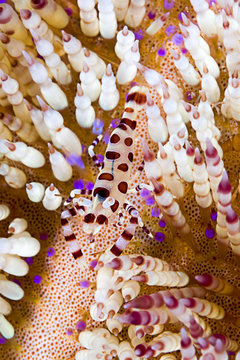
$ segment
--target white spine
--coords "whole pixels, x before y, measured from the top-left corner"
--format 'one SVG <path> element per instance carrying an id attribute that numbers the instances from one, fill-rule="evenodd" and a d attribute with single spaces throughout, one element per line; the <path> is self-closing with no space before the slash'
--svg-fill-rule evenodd
<path id="1" fill-rule="evenodd" d="M 94 71 L 88 67 L 88 66 L 84 61 L 83 65 L 83 69 L 81 72 L 79 77 L 81 82 L 81 85 L 85 94 L 88 95 L 92 102 L 96 101 L 98 98 L 100 94 L 101 86 L 99 80 L 98 80 Z"/>
<path id="2" fill-rule="evenodd" d="M 28 225 L 26 219 L 22 218 L 15 218 L 9 225 L 8 229 L 8 233 L 14 234 L 18 234 L 26 230 Z"/>
<path id="3" fill-rule="evenodd" d="M 17 142 L 15 143 L 7 141 L 3 139 L 0 139 L 0 152 L 4 153 L 4 155 L 8 158 L 12 160 L 19 161 L 25 165 L 32 168 L 37 168 L 42 167 L 45 163 L 45 159 L 43 155 L 39 151 L 32 147 L 26 145 L 25 143 L 21 142 Z"/>
<path id="4" fill-rule="evenodd" d="M 31 118 L 34 125 L 39 135 L 44 141 L 48 141 L 51 140 L 51 136 L 49 130 L 44 121 L 44 119 L 43 112 L 40 110 L 34 107 L 29 103 L 27 101 L 28 110 L 29 108 Z"/>
<path id="5" fill-rule="evenodd" d="M 75 153 L 81 156 L 82 152 L 82 147 L 80 141 L 74 132 L 68 128 L 63 125 L 64 120 L 61 114 L 57 111 L 50 108 L 41 98 L 37 96 L 38 101 L 43 111 L 44 123 L 48 128 L 53 142 L 56 147 L 65 151 Z"/>
<path id="6" fill-rule="evenodd" d="M 194 68 L 189 62 L 188 58 L 183 55 L 179 54 L 175 51 L 171 49 L 171 53 L 172 53 L 175 65 L 179 71 L 184 80 L 190 85 L 194 86 L 198 85 L 201 79 L 200 75 L 198 73 Z"/>
<path id="7" fill-rule="evenodd" d="M 219 100 L 220 96 L 220 90 L 216 80 L 213 75 L 211 75 L 206 67 L 204 65 L 201 83 L 202 87 L 202 89 L 205 93 L 208 101 L 212 103 L 216 102 Z"/>
<path id="8" fill-rule="evenodd" d="M 33 202 L 38 202 L 42 201 L 42 200 L 44 196 L 45 190 L 44 186 L 40 183 L 36 182 L 32 182 L 27 184 L 26 185 L 26 190 L 28 198 Z"/>
<path id="9" fill-rule="evenodd" d="M 68 102 L 65 94 L 57 84 L 53 83 L 51 79 L 49 78 L 48 73 L 44 65 L 31 58 L 27 52 L 23 51 L 23 54 L 27 62 L 30 73 L 34 82 L 35 82 L 39 85 L 42 95 L 49 105 L 56 110 L 62 110 L 68 106 Z"/>
<path id="10" fill-rule="evenodd" d="M 5 219 L 9 216 L 10 212 L 10 210 L 8 206 L 4 204 L 0 204 L 0 221 L 4 220 Z"/>
<path id="11" fill-rule="evenodd" d="M 54 177 L 60 181 L 67 181 L 71 179 L 72 175 L 72 168 L 61 153 L 55 150 L 53 146 L 50 144 L 48 144 L 49 150 L 49 158 Z"/>
<path id="12" fill-rule="evenodd" d="M 91 105 L 91 101 L 90 99 L 83 91 L 80 84 L 78 82 L 77 87 L 77 93 L 74 99 L 74 103 L 76 107 L 76 109 L 75 113 L 77 121 L 80 126 L 84 128 L 89 128 L 92 126 L 95 119 L 95 113 L 94 109 Z"/>
<path id="13" fill-rule="evenodd" d="M 67 33 L 62 30 L 63 46 L 65 51 L 68 55 L 68 59 L 71 65 L 76 72 L 80 72 L 82 70 L 84 53 L 83 52 L 82 44 L 81 44 L 80 40 L 70 34 Z"/>
<path id="14" fill-rule="evenodd" d="M 140 55 L 138 45 L 138 40 L 136 40 L 131 48 L 125 53 L 124 58 L 124 59 L 119 66 L 116 77 L 119 84 L 123 85 L 133 81 L 137 73 L 137 65 L 140 60 Z"/>
<path id="15" fill-rule="evenodd" d="M 159 142 L 163 143 L 167 141 L 168 137 L 168 131 L 167 126 L 165 122 L 160 113 L 160 110 L 151 97 L 151 96 L 148 92 L 147 97 L 147 101 L 146 112 L 148 120 L 148 131 L 150 136 L 153 141 L 158 143 Z"/>
<path id="16" fill-rule="evenodd" d="M 0 175 L 3 175 L 6 182 L 9 186 L 16 189 L 24 187 L 26 183 L 27 179 L 25 173 L 21 170 L 17 168 L 9 166 L 5 163 L 4 162 L 0 162 Z"/>
<path id="17" fill-rule="evenodd" d="M 140 25 L 144 17 L 146 9 L 145 6 L 145 0 L 131 0 L 131 2 L 126 15 L 124 19 L 124 21 L 129 27 L 133 27 L 134 28 Z"/>
<path id="18" fill-rule="evenodd" d="M 99 99 L 99 104 L 103 110 L 108 111 L 113 110 L 117 105 L 119 101 L 120 96 L 116 86 L 116 82 L 115 77 L 112 71 L 111 66 L 109 63 L 107 66 L 106 73 L 103 75 L 102 80 L 101 91 Z"/>
<path id="19" fill-rule="evenodd" d="M 95 1 L 93 0 L 87 0 L 89 1 L 82 0 L 78 0 L 78 5 L 80 9 L 80 23 L 81 29 L 85 35 L 92 37 L 97 36 L 99 32 L 99 22 L 97 16 L 97 12 L 95 8 Z"/>
<path id="20" fill-rule="evenodd" d="M 0 238 L 0 242 L 1 248 L 0 253 L 2 254 L 17 255 L 17 256 L 30 257 L 35 256 L 40 250 L 40 244 L 38 240 L 34 238 L 29 234 L 25 235 L 23 232 L 21 235 L 21 233 L 16 236 L 14 235 L 8 238 Z"/>
<path id="21" fill-rule="evenodd" d="M 135 39 L 134 33 L 133 32 L 129 30 L 127 26 L 124 26 L 123 30 L 119 31 L 117 34 L 117 41 L 115 47 L 115 52 L 119 59 L 122 61 L 124 60 L 124 56 L 127 51 L 133 46 Z"/>
<path id="22" fill-rule="evenodd" d="M 206 36 L 211 37 L 217 35 L 218 29 L 217 31 L 216 20 L 216 16 L 214 12 L 210 9 L 209 10 L 209 5 L 207 1 L 205 0 L 190 0 L 191 3 L 197 15 L 196 18 L 199 26 L 201 30 Z"/>
<path id="23" fill-rule="evenodd" d="M 32 29 L 41 37 L 53 43 L 58 42 L 56 43 L 60 43 L 61 41 L 59 37 L 53 33 L 51 29 L 50 30 L 46 22 L 42 20 L 40 15 L 36 12 L 32 10 L 20 10 L 20 14 L 22 21 L 24 25 L 28 30 Z"/>
<path id="24" fill-rule="evenodd" d="M 99 19 L 99 24 L 100 32 L 103 38 L 107 39 L 111 39 L 115 37 L 115 35 L 117 28 L 117 23 L 116 14 L 115 16 L 113 1 L 111 0 L 100 0 L 98 1 Z"/>
<path id="25" fill-rule="evenodd" d="M 198 148 L 197 147 L 195 151 L 196 155 L 194 160 L 193 173 L 194 183 L 193 188 L 195 195 L 196 200 L 199 206 L 203 208 L 206 208 L 210 206 L 212 202 L 212 198 L 210 190 L 210 185 L 208 179 L 208 174 L 206 168 L 206 166 L 202 157 L 201 156 Z"/>
<path id="26" fill-rule="evenodd" d="M 128 9 L 129 4 L 129 0 L 113 0 L 114 8 L 115 13 L 118 21 L 123 21 L 125 16 Z"/>
<path id="27" fill-rule="evenodd" d="M 42 201 L 43 205 L 46 209 L 51 211 L 55 210 L 61 205 L 62 201 L 62 197 L 60 194 L 59 190 L 52 184 L 50 186 L 46 188 L 43 200 Z"/>
<path id="28" fill-rule="evenodd" d="M 106 70 L 106 66 L 105 62 L 95 53 L 85 48 L 83 49 L 84 53 L 83 61 L 85 61 L 90 68 L 94 71 L 98 79 L 102 78 Z"/>
<path id="29" fill-rule="evenodd" d="M 70 84 L 72 80 L 70 71 L 67 67 L 65 63 L 61 60 L 58 54 L 54 52 L 54 48 L 52 43 L 49 41 L 40 37 L 33 29 L 29 29 L 32 35 L 38 52 L 44 59 L 50 71 L 57 82 L 63 85 L 67 85 Z"/>

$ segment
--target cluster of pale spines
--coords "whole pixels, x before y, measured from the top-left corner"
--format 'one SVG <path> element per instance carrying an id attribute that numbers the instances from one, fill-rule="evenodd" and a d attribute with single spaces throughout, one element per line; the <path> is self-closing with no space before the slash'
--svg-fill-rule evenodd
<path id="1" fill-rule="evenodd" d="M 60 46 L 60 39 L 49 29 L 47 24 L 41 19 L 40 15 L 49 23 L 58 27 L 65 27 L 67 18 L 63 15 L 61 7 L 51 2 L 51 4 L 45 4 L 41 10 L 36 6 L 32 11 L 30 4 L 28 9 L 22 10 L 19 3 L 17 7 L 25 27 L 30 30 L 40 55 L 44 56 L 46 64 L 54 77 L 58 76 L 56 80 L 61 83 L 65 84 L 71 81 L 71 75 L 65 64 L 61 61 L 59 55 L 54 52 L 53 44 Z M 58 85 L 52 82 L 48 72 L 41 61 L 37 61 L 32 57 L 36 55 L 25 47 L 24 42 L 26 31 L 20 21 L 22 33 L 16 35 L 17 39 L 9 37 L 3 34 L 1 39 L 10 55 L 15 56 L 21 64 L 21 66 L 29 66 L 29 88 L 28 95 L 35 96 L 40 92 L 45 99 L 54 109 L 61 109 L 67 106 L 67 98 Z M 105 76 L 103 70 L 107 69 L 104 63 L 95 53 L 87 51 L 82 52 L 81 43 L 77 39 L 63 32 L 63 46 L 65 46 L 70 60 L 76 61 L 81 55 L 80 68 L 84 61 L 95 70 L 99 77 L 103 77 L 102 81 L 101 94 L 98 83 L 97 97 L 100 95 L 99 103 L 104 110 L 111 110 L 117 105 L 119 98 L 119 94 L 115 84 L 115 80 L 109 64 Z M 45 140 L 49 141 L 52 136 L 42 120 L 41 113 L 25 100 L 22 93 L 19 89 L 19 85 L 17 81 L 6 74 L 2 71 L 2 88 L 7 96 L 8 101 L 12 104 L 16 116 L 18 116 L 20 121 L 15 120 L 12 128 L 21 130 L 20 134 L 24 140 L 30 133 L 33 142 L 37 135 L 35 130 L 31 125 L 27 126 L 21 122 L 26 121 L 31 122 L 31 118 L 40 136 Z M 88 116 L 87 121 L 84 125 L 88 122 L 87 127 L 91 126 L 94 120 L 95 115 L 94 110 L 88 102 L 86 109 L 86 102 L 82 101 L 79 95 L 85 95 L 78 91 L 77 98 L 77 104 L 81 103 L 79 109 L 76 109 L 77 119 L 81 122 L 78 115 L 82 109 L 82 105 Z M 125 36 L 132 39 L 128 45 L 122 46 L 121 52 L 123 54 L 132 48 L 134 35 L 125 27 Z M 18 16 L 10 6 L 3 6 L 2 17 L 10 18 Z M 17 187 L 23 186 L 26 182 L 22 175 Z M 134 63 L 134 74 L 127 80 L 132 81 L 138 69 Z M 138 10 L 145 10 L 144 4 L 133 4 L 130 6 L 140 6 Z M 68 174 L 64 178 L 70 178 L 71 168 L 65 164 L 68 168 Z M 10 139 L 11 135 L 6 133 L 6 129 L 2 132 Z M 49 11 L 51 12 L 53 19 L 49 20 Z M 61 19 L 58 22 L 56 18 L 59 14 Z M 1 31 L 6 31 L 4 24 Z M 72 41 L 71 47 L 67 44 Z M 21 85 L 23 81 L 27 81 L 22 78 Z M 63 80 L 58 77 L 62 76 Z M 103 4 L 103 8 L 107 6 Z M 31 99 L 35 102 L 35 98 Z"/>
<path id="2" fill-rule="evenodd" d="M 31 34 L 34 40 L 35 45 L 39 55 L 43 57 L 48 68 L 52 75 L 58 83 L 62 84 L 63 85 L 68 85 L 72 80 L 71 73 L 69 69 L 67 67 L 65 63 L 64 63 L 56 52 L 54 52 L 54 48 L 53 44 L 49 41 L 45 39 L 40 37 L 33 29 L 30 29 Z"/>
<path id="3" fill-rule="evenodd" d="M 196 201 L 200 207 L 204 208 L 204 209 L 209 207 L 211 205 L 212 201 L 212 197 L 210 191 L 210 186 L 208 178 L 208 175 L 203 157 L 202 157 L 198 148 L 195 149 L 195 154 L 193 168 L 193 173 L 194 183 L 193 187 L 195 194 Z"/>
<path id="4" fill-rule="evenodd" d="M 187 152 L 183 147 L 184 143 L 189 133 L 185 129 L 185 136 L 181 139 L 178 135 L 179 132 L 184 134 L 184 122 L 190 121 L 192 126 L 201 145 L 203 151 L 206 151 L 207 169 L 208 175 L 213 193 L 214 200 L 217 201 L 217 191 L 218 185 L 221 180 L 221 176 L 223 169 L 223 163 L 221 159 L 222 155 L 222 150 L 218 143 L 220 133 L 215 125 L 213 112 L 207 100 L 206 92 L 202 91 L 202 97 L 200 102 L 198 108 L 184 102 L 179 102 L 184 106 L 185 112 L 182 118 L 182 113 L 178 107 L 178 101 L 182 98 L 172 85 L 170 81 L 164 81 L 158 73 L 151 69 L 141 66 L 139 66 L 148 84 L 156 89 L 163 104 L 163 108 L 166 114 L 166 125 L 161 116 L 158 108 L 154 105 L 153 101 L 149 98 L 147 106 L 147 113 L 149 120 L 150 135 L 155 142 L 161 141 L 165 143 L 164 148 L 171 160 L 175 160 L 177 167 L 178 174 L 186 181 L 193 182 L 193 170 L 194 150 L 189 147 Z M 204 195 L 203 206 L 208 207 L 211 199 L 207 179 L 203 183 L 204 189 Z M 154 118 L 151 113 L 151 106 L 156 116 L 156 131 L 152 132 Z M 159 161 L 161 152 L 164 156 L 162 145 L 159 145 L 160 151 L 158 157 Z M 161 133 L 162 141 L 160 137 L 160 128 L 164 131 Z M 168 188 L 175 194 L 168 183 Z M 213 152 L 216 152 L 212 160 Z M 157 124 L 160 124 L 158 131 Z M 166 141 L 170 135 L 168 143 Z M 161 173 L 159 173 L 159 178 L 161 177 Z M 202 195 L 196 193 L 197 196 Z M 203 182 L 200 179 L 199 183 Z M 216 150 L 213 145 L 218 149 Z M 185 19 L 185 22 L 189 21 Z M 189 153 L 192 153 L 189 157 Z"/>
<path id="5" fill-rule="evenodd" d="M 8 129 L 16 133 L 19 138 L 30 143 L 34 143 L 39 137 L 39 135 L 33 124 L 26 122 L 25 122 L 18 118 L 10 114 L 5 113 L 1 113 L 0 115 L 1 123 L 0 127 L 6 125 Z M 1 138 L 6 139 L 10 141 L 12 141 L 12 134 L 9 130 L 7 134 L 5 132 L 5 126 L 4 128 L 4 132 L 2 132 Z M 11 134 L 10 136 L 8 135 Z"/>
<path id="6" fill-rule="evenodd" d="M 45 163 L 45 159 L 41 153 L 41 152 L 32 147 L 26 145 L 25 143 L 21 142 L 11 142 L 7 140 L 3 139 L 0 139 L 0 152 L 7 158 L 14 161 L 18 161 L 27 166 L 31 168 L 37 168 L 42 167 Z"/>
<path id="7" fill-rule="evenodd" d="M 0 163 L 0 176 L 1 174 L 4 178 L 4 179 L 9 186 L 16 189 L 24 187 L 25 183 L 26 185 L 27 179 L 25 173 L 21 170 L 15 167 L 11 166 L 9 166 L 6 162 L 2 161 Z"/>
<path id="8" fill-rule="evenodd" d="M 100 257 L 99 264 L 103 265 L 98 271 L 95 296 L 96 304 L 92 305 L 90 312 L 92 319 L 105 322 L 109 332 L 102 328 L 102 335 L 97 328 L 94 332 L 87 331 L 82 332 L 79 337 L 80 345 L 89 350 L 82 350 L 76 354 L 76 359 L 89 359 L 94 350 L 100 352 L 99 360 L 108 354 L 114 356 L 118 355 L 120 359 L 134 359 L 158 356 L 167 352 L 169 353 L 180 350 L 184 359 L 196 359 L 196 347 L 200 348 L 202 357 L 206 354 L 212 354 L 216 360 L 221 354 L 221 359 L 228 359 L 227 351 L 236 351 L 240 348 L 237 343 L 222 335 L 211 335 L 211 330 L 202 317 L 206 317 L 217 320 L 225 319 L 227 321 L 232 321 L 232 316 L 226 313 L 222 307 L 203 298 L 207 291 L 197 286 L 170 289 L 175 286 L 186 286 L 188 281 L 181 283 L 181 273 L 172 271 L 167 263 L 157 258 L 135 254 L 131 255 L 124 255 L 114 258 L 105 254 Z M 222 294 L 239 297 L 239 291 L 224 280 L 219 279 L 207 274 L 195 277 L 198 282 L 209 290 Z M 157 284 L 160 286 L 168 286 L 169 290 L 161 290 L 154 294 L 138 296 L 140 291 L 138 282 L 145 282 L 149 285 L 156 285 L 156 282 L 146 282 L 147 274 L 159 274 L 160 279 L 165 279 L 166 283 Z M 121 357 L 123 344 L 114 341 L 116 354 L 111 353 L 111 347 L 108 340 L 111 332 L 116 338 L 123 328 L 122 324 L 129 325 L 128 332 L 129 340 L 124 342 L 128 351 L 125 357 Z M 179 321 L 185 326 L 180 333 L 175 333 L 165 330 L 165 324 L 178 322 Z M 156 335 L 148 344 L 145 340 L 145 335 Z M 122 304 L 126 312 L 118 314 Z M 180 276 L 177 281 L 176 273 Z"/>
<path id="9" fill-rule="evenodd" d="M 37 3 L 31 0 L 29 1 L 14 0 L 14 4 L 17 11 L 20 12 L 22 9 L 26 9 L 33 10 L 39 14 L 48 24 L 54 27 L 59 29 L 63 28 L 68 25 L 69 19 L 69 18 L 63 8 L 53 0 L 48 1 L 44 1 L 40 3 L 39 2 Z"/>
<path id="10" fill-rule="evenodd" d="M 17 80 L 13 78 L 6 74 L 1 70 L 0 72 L 1 82 L 1 87 L 2 91 L 7 98 L 8 101 L 12 106 L 15 116 L 19 117 L 22 121 L 31 122 L 31 120 L 26 105 L 23 100 L 24 99 L 23 94 L 19 89 L 19 84 Z"/>
<path id="11" fill-rule="evenodd" d="M 68 106 L 68 101 L 66 96 L 62 89 L 55 83 L 51 79 L 45 66 L 38 61 L 33 58 L 25 51 L 22 52 L 27 62 L 29 71 L 31 75 L 34 82 L 38 84 L 42 95 L 51 107 L 56 110 L 62 110 Z"/>
<path id="12" fill-rule="evenodd" d="M 117 21 L 123 21 L 130 27 L 134 28 L 140 25 L 142 21 L 146 11 L 145 6 L 145 0 L 102 0 L 98 2 L 99 18 L 95 8 L 95 0 L 90 0 L 87 2 L 83 0 L 78 0 L 78 5 L 80 9 L 80 26 L 83 33 L 88 36 L 92 37 L 96 36 L 100 33 L 103 38 L 109 39 L 114 38 L 117 27 Z"/>
<path id="13" fill-rule="evenodd" d="M 77 136 L 73 131 L 68 128 L 64 126 L 64 120 L 62 116 L 58 111 L 54 110 L 49 106 L 39 97 L 37 98 L 42 110 L 42 114 L 44 123 L 48 130 L 51 139 L 54 145 L 58 148 L 64 151 L 77 154 L 80 157 L 82 153 L 82 149 L 80 141 Z"/>
<path id="14" fill-rule="evenodd" d="M 164 176 L 162 169 L 161 162 L 155 158 L 154 154 L 150 151 L 147 145 L 144 140 L 143 145 L 143 149 L 145 165 L 145 172 L 148 179 L 152 182 L 154 189 L 155 198 L 157 203 L 165 215 L 166 215 L 170 218 L 173 225 L 185 233 L 190 232 L 190 229 L 186 222 L 186 220 L 181 211 L 178 204 L 173 198 L 172 192 L 167 191 L 162 183 L 163 180 L 167 185 L 167 177 Z"/>
<path id="15" fill-rule="evenodd" d="M 226 63 L 229 74 L 229 78 L 228 85 L 225 91 L 225 95 L 221 109 L 222 113 L 227 117 L 231 117 L 238 121 L 240 120 L 238 106 L 237 104 L 239 96 L 238 91 L 238 83 L 239 59 L 238 61 L 239 53 L 239 31 L 240 27 L 239 9 L 239 5 L 237 1 L 217 3 L 221 7 L 221 11 L 215 7 L 214 11 L 210 9 L 207 1 L 203 0 L 199 1 L 191 0 L 193 7 L 196 12 L 196 18 L 201 31 L 208 36 L 218 36 L 219 41 L 223 43 L 226 53 Z M 206 88 L 208 85 L 210 91 L 214 93 L 217 98 L 217 91 L 216 87 L 216 83 L 213 87 L 213 82 L 206 81 Z M 210 82 L 212 86 L 209 86 Z"/>
<path id="16" fill-rule="evenodd" d="M 60 207 L 60 206 L 62 202 L 62 197 L 60 194 L 59 190 L 52 184 L 45 189 L 43 185 L 40 183 L 36 182 L 33 182 L 26 184 L 26 192 L 28 197 L 30 201 L 35 202 L 37 203 L 42 201 L 44 208 L 51 211 L 55 210 Z"/>
<path id="17" fill-rule="evenodd" d="M 0 268 L 1 272 L 0 277 L 0 294 L 11 300 L 18 300 L 23 297 L 24 293 L 20 286 L 7 278 L 2 272 L 17 276 L 23 276 L 27 274 L 29 268 L 26 262 L 20 257 L 31 257 L 36 255 L 40 249 L 40 244 L 38 240 L 32 237 L 30 233 L 26 231 L 28 224 L 24 218 L 16 218 L 9 224 L 8 233 L 12 235 L 6 238 L 0 237 Z M 14 328 L 5 317 L 10 313 L 12 309 L 10 304 L 5 299 L 0 296 L 0 333 L 6 338 L 11 338 L 14 334 Z M 1 205 L 2 220 L 8 216 L 10 212 L 9 208 L 5 205 Z"/>

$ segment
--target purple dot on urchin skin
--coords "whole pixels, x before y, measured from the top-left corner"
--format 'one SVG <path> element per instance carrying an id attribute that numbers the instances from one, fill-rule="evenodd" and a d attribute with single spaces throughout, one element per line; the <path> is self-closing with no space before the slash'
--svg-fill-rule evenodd
<path id="1" fill-rule="evenodd" d="M 218 220 L 217 219 L 217 212 L 211 212 L 211 219 L 214 221 Z"/>
<path id="2" fill-rule="evenodd" d="M 194 95 L 196 94 L 191 91 L 187 91 L 184 95 L 185 95 L 185 98 L 189 101 L 191 101 L 193 99 L 193 95 Z"/>
<path id="3" fill-rule="evenodd" d="M 32 265 L 33 263 L 33 258 L 32 257 L 28 257 L 24 259 L 25 261 L 28 265 Z"/>
<path id="4" fill-rule="evenodd" d="M 171 40 L 175 45 L 180 46 L 181 46 L 181 45 L 183 42 L 183 36 L 181 34 L 177 33 L 173 35 L 171 39 Z"/>
<path id="5" fill-rule="evenodd" d="M 134 82 L 131 82 L 130 86 L 133 87 L 139 84 L 136 83 L 138 82 L 132 81 Z"/>
<path id="6" fill-rule="evenodd" d="M 145 198 L 149 196 L 150 195 L 150 191 L 145 188 L 143 188 L 140 192 L 140 196 L 143 198 Z"/>
<path id="7" fill-rule="evenodd" d="M 181 48 L 182 55 L 183 54 L 189 53 L 187 52 L 189 51 L 185 48 Z"/>
<path id="8" fill-rule="evenodd" d="M 159 241 L 157 242 L 162 242 L 165 238 L 165 234 L 160 232 L 156 232 L 155 235 L 155 240 Z"/>
<path id="9" fill-rule="evenodd" d="M 159 222 L 159 226 L 162 228 L 163 228 L 167 225 L 166 224 L 164 220 L 160 220 Z"/>
<path id="10" fill-rule="evenodd" d="M 167 27 L 165 31 L 166 35 L 169 36 L 175 32 L 176 31 L 176 27 L 173 25 L 171 25 Z"/>
<path id="11" fill-rule="evenodd" d="M 90 286 L 90 282 L 89 281 L 84 279 L 85 280 L 81 280 L 80 282 L 80 286 L 83 288 L 88 288 Z"/>
<path id="12" fill-rule="evenodd" d="M 97 264 L 97 260 L 92 260 L 90 264 L 90 267 L 94 269 L 95 268 Z"/>
<path id="13" fill-rule="evenodd" d="M 166 10 L 171 10 L 174 6 L 174 1 L 172 0 L 164 0 L 164 1 L 163 5 Z"/>
<path id="14" fill-rule="evenodd" d="M 120 123 L 120 119 L 116 118 L 112 120 L 111 123 L 112 128 L 116 128 L 119 124 Z"/>
<path id="15" fill-rule="evenodd" d="M 37 284 L 40 284 L 42 281 L 42 277 L 39 275 L 35 275 L 33 279 L 33 282 Z"/>
<path id="16" fill-rule="evenodd" d="M 8 339 L 5 339 L 1 334 L 0 337 L 0 344 L 5 344 L 7 340 Z"/>
<path id="17" fill-rule="evenodd" d="M 154 11 L 150 11 L 148 14 L 149 19 L 154 19 L 156 17 L 156 13 Z"/>
<path id="18" fill-rule="evenodd" d="M 150 196 L 146 198 L 145 201 L 146 205 L 150 206 L 154 204 L 155 202 L 155 200 L 153 196 Z"/>
<path id="19" fill-rule="evenodd" d="M 139 32 L 134 32 L 135 38 L 135 40 L 142 40 L 143 39 L 142 30 L 137 31 Z"/>
<path id="20" fill-rule="evenodd" d="M 92 182 L 88 182 L 86 186 L 87 190 L 92 190 L 94 188 L 94 184 Z"/>
<path id="21" fill-rule="evenodd" d="M 74 181 L 73 185 L 74 189 L 80 189 L 80 190 L 84 189 L 84 183 L 82 179 L 78 179 Z"/>
<path id="22" fill-rule="evenodd" d="M 51 247 L 50 246 L 47 250 L 47 254 L 50 258 L 51 257 L 55 255 L 55 249 Z"/>
<path id="23" fill-rule="evenodd" d="M 71 9 L 67 7 L 65 8 L 64 9 L 68 16 L 71 16 L 73 12 L 72 9 Z"/>
<path id="24" fill-rule="evenodd" d="M 46 233 L 40 233 L 40 239 L 43 240 L 47 240 L 48 238 L 48 234 Z"/>
<path id="25" fill-rule="evenodd" d="M 77 322 L 76 327 L 77 331 L 84 331 L 86 328 L 86 322 L 81 320 Z"/>
<path id="26" fill-rule="evenodd" d="M 73 329 L 72 328 L 68 328 L 66 331 L 66 333 L 69 337 L 70 336 L 73 334 Z"/>
<path id="27" fill-rule="evenodd" d="M 205 234 L 207 238 L 212 239 L 214 237 L 215 233 L 214 229 L 209 227 L 205 230 Z"/>
<path id="28" fill-rule="evenodd" d="M 161 56 L 162 57 L 166 55 L 166 49 L 164 48 L 159 48 L 157 52 L 159 56 Z"/>
<path id="29" fill-rule="evenodd" d="M 154 217 L 159 217 L 160 213 L 160 209 L 156 207 L 155 207 L 151 209 L 151 215 Z"/>

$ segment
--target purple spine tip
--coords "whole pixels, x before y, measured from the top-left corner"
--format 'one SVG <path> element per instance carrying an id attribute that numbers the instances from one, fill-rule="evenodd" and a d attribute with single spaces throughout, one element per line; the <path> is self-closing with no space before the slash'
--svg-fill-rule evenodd
<path id="1" fill-rule="evenodd" d="M 178 300 L 187 307 L 192 308 L 195 306 L 196 302 L 193 298 L 185 298 Z"/>
<path id="2" fill-rule="evenodd" d="M 204 286 L 208 286 L 211 285 L 213 280 L 212 275 L 208 274 L 202 274 L 204 275 L 199 275 L 195 276 L 195 278 L 200 284 L 200 285 Z"/>
<path id="3" fill-rule="evenodd" d="M 171 296 L 166 296 L 165 298 L 164 296 L 164 301 L 168 308 L 173 309 L 177 307 L 178 305 L 178 301 L 175 297 Z"/>
<path id="4" fill-rule="evenodd" d="M 224 171 L 222 175 L 222 178 L 220 183 L 219 184 L 218 189 L 217 191 L 223 194 L 227 194 L 227 193 L 231 192 L 231 185 L 229 181 L 228 176 L 226 171 Z"/>
<path id="5" fill-rule="evenodd" d="M 134 350 L 134 352 L 136 356 L 140 357 L 144 355 L 145 355 L 147 347 L 146 349 L 146 346 L 144 344 L 140 344 L 136 346 Z"/>

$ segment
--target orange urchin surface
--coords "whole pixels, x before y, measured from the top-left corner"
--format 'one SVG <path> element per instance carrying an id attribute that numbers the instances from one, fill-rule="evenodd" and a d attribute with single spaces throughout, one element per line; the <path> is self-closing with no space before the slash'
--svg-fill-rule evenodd
<path id="1" fill-rule="evenodd" d="M 88 328 L 93 324 L 87 311 L 93 299 L 96 274 L 94 268 L 80 268 L 71 255 L 62 234 L 60 223 L 60 215 L 63 207 L 53 212 L 46 211 L 41 204 L 31 203 L 27 198 L 24 190 L 15 190 L 8 187 L 1 178 L 1 201 L 9 205 L 12 211 L 9 218 L 0 223 L 2 237 L 7 235 L 7 224 L 15 217 L 25 217 L 29 224 L 29 230 L 41 243 L 41 252 L 33 259 L 29 274 L 19 280 L 26 296 L 18 302 L 11 302 L 13 310 L 8 318 L 15 327 L 15 337 L 0 346 L 0 360 L 62 360 L 73 359 L 76 351 L 81 348 L 77 340 L 78 333 L 76 326 L 79 321 L 86 321 Z M 146 206 L 140 194 L 132 194 L 127 197 L 138 209 L 146 225 L 153 233 L 161 232 L 166 236 L 162 244 L 149 237 L 139 228 L 127 251 L 146 253 L 150 255 L 158 256 L 167 261 L 177 270 L 183 270 L 191 276 L 205 272 L 224 278 L 236 286 L 240 286 L 239 268 L 229 249 L 224 261 L 216 256 L 215 238 L 209 240 L 205 234 L 206 227 L 214 228 L 215 224 L 209 217 L 209 224 L 203 224 L 198 206 L 195 201 L 192 185 L 187 184 L 185 197 L 179 203 L 191 227 L 194 237 L 201 249 L 201 255 L 197 257 L 184 241 L 167 227 L 161 228 L 157 219 L 151 216 L 151 206 Z M 142 25 L 134 31 L 143 30 L 143 37 L 140 41 L 141 63 L 158 71 L 166 78 L 173 79 L 185 94 L 188 90 L 193 92 L 193 104 L 197 100 L 199 88 L 192 88 L 184 83 L 175 67 L 169 51 L 171 35 L 167 36 L 165 30 L 170 25 L 178 26 L 178 13 L 187 7 L 191 11 L 190 2 L 178 0 L 175 4 L 162 30 L 154 38 L 145 34 L 145 30 L 152 21 L 146 15 Z M 224 151 L 224 162 L 233 188 L 237 188 L 240 165 L 239 151 L 239 125 L 231 120 L 225 121 L 216 111 L 216 123 L 223 133 L 220 142 Z M 97 172 L 92 162 L 84 154 L 85 170 L 75 168 L 72 180 L 66 183 L 62 183 L 53 178 L 49 163 L 37 171 L 27 169 L 23 166 L 17 164 L 18 168 L 23 168 L 27 175 L 28 182 L 39 181 L 48 186 L 53 181 L 65 199 L 73 187 L 73 181 L 77 179 L 94 182 Z M 113 51 L 114 41 L 106 41 L 101 38 L 93 39 L 86 38 L 79 29 L 78 9 L 75 2 L 62 1 L 62 6 L 72 8 L 73 12 L 67 31 L 80 39 L 83 44 L 96 52 L 107 62 L 111 62 L 115 75 L 119 62 Z M 103 227 L 96 237 L 94 253 L 88 242 L 88 238 L 82 230 L 82 218 L 72 219 L 71 224 L 78 240 L 87 252 L 88 259 L 97 259 L 100 253 L 115 241 L 126 225 L 128 217 L 126 216 L 123 226 L 119 228 L 113 227 L 114 218 L 108 226 Z M 79 137 L 85 146 L 89 146 L 95 137 L 90 130 L 82 130 L 75 121 L 73 102 L 78 75 L 72 71 L 74 82 L 70 87 L 63 87 L 69 101 L 69 108 L 62 112 L 65 122 Z M 145 111 L 140 111 L 136 132 L 135 153 L 132 173 L 134 175 L 142 160 L 141 138 L 146 137 L 150 147 L 156 154 L 157 148 L 148 135 Z M 105 131 L 113 118 L 120 118 L 124 108 L 124 97 L 130 86 L 121 87 L 121 99 L 117 109 L 105 114 L 96 103 L 94 106 L 98 117 L 105 121 Z M 240 317 L 240 300 L 235 298 L 212 295 L 208 299 L 222 306 L 233 315 Z M 218 81 L 223 95 L 227 79 L 223 52 L 217 49 L 215 38 L 209 44 L 213 55 L 221 68 L 221 75 Z M 220 332 L 236 340 L 240 339 L 240 330 L 230 323 L 211 321 L 213 332 Z M 162 0 L 147 1 L 147 13 L 154 10 L 159 17 L 165 12 Z M 35 144 L 47 157 L 47 145 L 40 141 Z M 147 181 L 143 173 L 139 178 L 132 182 L 132 187 Z M 197 141 L 194 132 L 189 129 L 191 143 L 196 147 Z M 103 141 L 97 148 L 97 153 L 104 153 L 106 146 Z M 80 280 L 88 280 L 91 284 L 87 289 L 80 286 Z M 165 48 L 167 55 L 160 57 L 157 52 L 159 48 Z M 138 75 L 136 83 L 146 85 L 142 76 Z M 237 198 L 233 202 L 234 210 L 240 210 Z M 159 99 L 156 93 L 149 89 L 158 105 Z M 121 22 L 119 29 L 124 26 Z M 36 275 L 40 276 L 36 282 Z M 213 206 L 212 211 L 217 211 Z"/>

